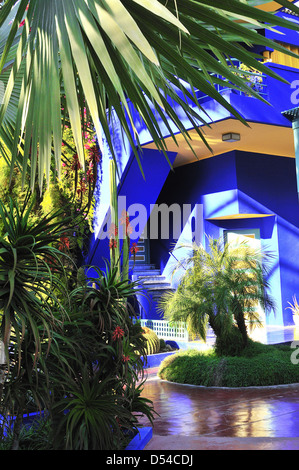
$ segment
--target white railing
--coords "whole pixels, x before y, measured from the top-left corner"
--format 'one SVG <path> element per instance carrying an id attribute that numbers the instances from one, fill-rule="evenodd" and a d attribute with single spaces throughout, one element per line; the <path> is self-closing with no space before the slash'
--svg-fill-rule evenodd
<path id="1" fill-rule="evenodd" d="M 179 323 L 174 326 L 170 325 L 168 321 L 164 320 L 144 319 L 139 320 L 141 326 L 147 327 L 151 329 L 156 333 L 158 337 L 165 340 L 182 341 L 189 341 L 189 335 L 186 327 L 184 323 Z"/>

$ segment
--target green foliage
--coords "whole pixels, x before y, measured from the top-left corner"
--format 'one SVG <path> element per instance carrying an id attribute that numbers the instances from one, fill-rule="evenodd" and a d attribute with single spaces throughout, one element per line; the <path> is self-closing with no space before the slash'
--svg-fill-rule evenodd
<path id="1" fill-rule="evenodd" d="M 62 341 L 57 337 L 55 348 L 51 348 L 47 364 L 52 382 L 51 388 L 52 394 L 55 399 L 51 411 L 55 425 L 54 448 L 107 450 L 123 448 L 127 432 L 133 433 L 138 427 L 138 416 L 143 414 L 152 420 L 153 409 L 150 401 L 141 397 L 142 388 L 143 366 L 141 355 L 146 355 L 141 326 L 134 321 L 136 315 L 130 306 L 129 298 L 136 293 L 136 285 L 129 285 L 127 281 L 119 280 L 116 267 L 113 269 L 108 267 L 107 272 L 97 271 L 99 277 L 88 279 L 70 293 L 69 321 L 64 322 Z M 64 410 L 70 411 L 63 415 Z"/>
<path id="2" fill-rule="evenodd" d="M 162 362 L 159 372 L 159 376 L 163 379 L 175 382 L 212 387 L 235 387 L 266 386 L 295 383 L 299 383 L 299 370 L 297 365 L 291 363 L 291 352 L 290 347 L 281 347 L 270 345 L 264 345 L 251 341 L 239 357 L 223 356 L 218 356 L 213 349 L 203 352 L 195 350 L 191 350 L 175 354 L 169 357 Z"/>
<path id="3" fill-rule="evenodd" d="M 236 347 L 234 354 L 238 354 L 248 341 L 247 325 L 254 327 L 260 324 L 257 306 L 258 302 L 266 313 L 275 308 L 274 304 L 268 293 L 268 285 L 267 281 L 268 265 L 271 255 L 251 248 L 245 242 L 237 245 L 224 243 L 220 240 L 209 239 L 207 251 L 201 246 L 191 245 L 190 253 L 184 260 L 180 260 L 178 268 L 182 265 L 187 267 L 182 276 L 176 291 L 168 293 L 162 300 L 160 305 L 166 319 L 173 323 L 180 322 L 185 322 L 190 333 L 201 336 L 205 341 L 208 326 L 212 327 L 217 339 L 217 347 L 222 354 L 227 346 L 232 354 L 232 347 Z M 235 345 L 231 345 L 231 341 L 237 341 Z M 239 332 L 233 328 L 237 327 Z"/>
<path id="4" fill-rule="evenodd" d="M 251 44 L 280 51 L 295 57 L 294 53 L 256 31 L 278 26 L 298 32 L 298 24 L 253 7 L 262 4 L 264 0 L 219 0 L 162 2 L 157 0 L 133 2 L 99 2 L 95 0 L 70 2 L 32 1 L 6 2 L 0 12 L 0 76 L 6 90 L 5 98 L 0 115 L 0 151 L 11 161 L 18 161 L 24 173 L 28 168 L 28 158 L 31 153 L 32 177 L 34 184 L 37 163 L 40 187 L 45 173 L 49 179 L 49 169 L 54 159 L 59 168 L 61 153 L 61 123 L 67 116 L 71 123 L 80 163 L 84 161 L 84 146 L 82 140 L 83 107 L 87 108 L 100 140 L 102 132 L 114 157 L 118 155 L 110 128 L 112 120 L 118 123 L 120 133 L 131 147 L 141 168 L 142 164 L 138 149 L 141 145 L 135 118 L 137 111 L 155 145 L 167 157 L 163 122 L 171 138 L 176 139 L 172 129 L 176 128 L 192 148 L 192 141 L 187 129 L 193 128 L 208 147 L 201 126 L 207 124 L 198 101 L 197 90 L 214 99 L 230 113 L 243 122 L 243 118 L 217 90 L 219 84 L 261 98 L 238 74 L 238 68 L 231 64 L 231 57 L 269 76 L 280 77 L 248 49 Z M 299 8 L 291 2 L 287 2 L 288 8 L 298 14 Z M 283 7 L 287 0 L 276 0 Z"/>
<path id="5" fill-rule="evenodd" d="M 38 354 L 40 342 L 37 329 L 42 325 L 49 338 L 51 325 L 55 322 L 53 315 L 53 305 L 57 305 L 56 292 L 65 289 L 61 277 L 66 274 L 61 258 L 61 253 L 54 245 L 65 229 L 64 224 L 69 222 L 66 218 L 63 223 L 53 221 L 61 211 L 55 213 L 33 225 L 29 221 L 32 205 L 28 205 L 28 201 L 25 201 L 24 206 L 20 208 L 17 203 L 11 201 L 8 210 L 0 201 L 0 215 L 6 237 L 0 237 L 0 307 L 2 311 L 1 320 L 1 338 L 7 347 L 10 334 L 12 327 L 19 345 L 24 332 L 25 323 L 31 326 L 31 330 L 36 342 L 36 354 Z M 56 276 L 52 275 L 55 270 Z"/>
<path id="6" fill-rule="evenodd" d="M 233 325 L 230 332 L 225 335 L 217 335 L 215 343 L 215 351 L 218 356 L 226 355 L 231 356 L 237 356 L 241 355 L 244 349 L 244 344 L 242 336 L 238 328 Z"/>
<path id="7" fill-rule="evenodd" d="M 26 424 L 26 425 L 22 427 L 19 437 L 19 450 L 30 450 L 34 451 L 41 450 L 50 450 L 50 443 L 49 439 L 50 433 L 50 422 L 47 416 L 41 416 L 37 415 L 30 425 Z M 0 445 L 0 450 L 9 450 L 11 449 L 14 438 L 12 430 L 8 428 L 6 436 L 1 440 Z"/>
<path id="8" fill-rule="evenodd" d="M 41 194 L 36 183 L 35 191 L 28 196 L 29 176 L 25 175 L 24 181 L 19 169 L 16 165 L 13 170 L 7 164 L 4 158 L 0 157 L 0 199 L 5 207 L 8 207 L 10 199 L 17 201 L 20 207 L 28 197 L 31 208 L 28 218 L 31 225 L 38 224 L 39 220 L 56 211 L 55 222 L 64 223 L 65 229 L 61 234 L 58 247 L 60 251 L 66 253 L 71 260 L 68 264 L 68 269 L 73 270 L 75 276 L 77 267 L 82 263 L 82 259 L 88 248 L 90 234 L 93 230 L 94 193 L 99 191 L 98 176 L 101 166 L 101 154 L 97 145 L 94 132 L 87 121 L 84 136 L 84 145 L 86 165 L 85 172 L 78 161 L 78 157 L 76 152 L 72 133 L 68 126 L 65 126 L 63 134 L 62 161 L 62 177 L 58 179 L 53 168 L 48 186 L 44 185 Z M 0 217 L 0 234 L 4 235 L 4 226 Z M 67 220 L 72 221 L 71 226 L 67 227 Z M 69 282 L 74 284 L 74 279 L 70 277 Z"/>
<path id="9" fill-rule="evenodd" d="M 62 255 L 56 245 L 69 220 L 65 219 L 63 223 L 55 221 L 59 213 L 54 213 L 41 219 L 34 225 L 30 219 L 31 210 L 34 202 L 28 203 L 29 195 L 21 207 L 15 202 L 11 200 L 8 208 L 0 201 L 0 215 L 5 236 L 0 238 L 0 341 L 1 351 L 0 398 L 2 414 L 15 412 L 16 420 L 14 428 L 14 433 L 17 440 L 23 413 L 26 406 L 28 391 L 34 399 L 37 407 L 46 399 L 45 390 L 42 386 L 46 380 L 45 370 L 41 358 L 46 354 L 52 339 L 53 331 L 58 328 L 63 320 L 64 310 L 58 299 L 58 292 L 62 297 L 67 298 L 64 280 L 66 276 L 66 269 L 61 261 Z M 59 321 L 55 315 L 58 311 L 60 317 Z"/>
<path id="10" fill-rule="evenodd" d="M 160 350 L 160 340 L 155 332 L 151 329 L 147 327 L 142 327 L 143 332 L 143 336 L 146 341 L 146 348 L 147 354 L 155 354 L 159 352 Z"/>
<path id="11" fill-rule="evenodd" d="M 93 267 L 93 277 L 88 278 L 84 272 L 77 273 L 78 281 L 70 291 L 67 287 L 70 272 L 62 261 L 67 255 L 59 250 L 60 237 L 68 220 L 59 221 L 59 214 L 55 212 L 33 224 L 28 221 L 32 205 L 20 208 L 12 202 L 8 210 L 0 203 L 0 212 L 6 237 L 0 239 L 0 291 L 2 345 L 5 345 L 6 359 L 1 347 L 0 406 L 2 415 L 15 415 L 15 420 L 11 449 L 19 449 L 22 435 L 22 415 L 28 410 L 45 409 L 49 414 L 49 432 L 47 449 L 122 449 L 129 433 L 136 431 L 141 413 L 152 420 L 154 414 L 151 402 L 141 396 L 143 384 L 143 363 L 142 356 L 146 356 L 145 343 L 140 325 L 135 322 L 135 313 L 129 300 L 136 294 L 138 286 L 119 279 L 115 268 L 108 266 L 106 272 L 98 271 Z"/>

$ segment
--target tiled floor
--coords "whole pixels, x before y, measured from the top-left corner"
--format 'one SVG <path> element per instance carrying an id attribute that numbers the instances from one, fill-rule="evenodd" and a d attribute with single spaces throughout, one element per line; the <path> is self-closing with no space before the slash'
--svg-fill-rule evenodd
<path id="1" fill-rule="evenodd" d="M 158 379 L 157 368 L 148 370 L 148 376 L 144 390 L 143 395 L 152 400 L 156 411 L 159 415 L 155 420 L 152 439 L 147 445 L 145 450 L 157 450 L 236 449 L 299 449 L 299 384 L 286 386 L 235 389 L 198 387 L 171 383 Z M 283 331 L 274 328 L 274 332 L 268 331 L 268 342 L 275 343 L 279 337 L 284 338 L 283 342 L 294 340 L 294 328 Z"/>

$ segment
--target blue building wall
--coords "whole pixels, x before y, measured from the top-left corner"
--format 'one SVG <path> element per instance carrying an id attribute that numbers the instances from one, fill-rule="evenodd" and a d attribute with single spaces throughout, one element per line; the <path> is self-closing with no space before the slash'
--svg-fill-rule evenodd
<path id="1" fill-rule="evenodd" d="M 121 176 L 118 195 L 126 197 L 126 207 L 135 204 L 143 204 L 149 217 L 152 204 L 165 204 L 169 207 L 173 204 L 177 204 L 181 207 L 190 204 L 192 212 L 186 221 L 182 215 L 177 222 L 181 228 L 179 239 L 175 238 L 173 233 L 167 238 L 150 239 L 150 260 L 170 279 L 176 260 L 170 253 L 175 245 L 192 241 L 195 232 L 200 231 L 200 240 L 204 245 L 206 236 L 219 237 L 227 231 L 240 231 L 255 230 L 259 235 L 262 247 L 272 252 L 275 256 L 269 278 L 272 294 L 276 301 L 277 307 L 276 315 L 270 315 L 267 319 L 268 324 L 293 325 L 293 320 L 291 312 L 288 307 L 294 295 L 299 294 L 299 272 L 297 261 L 299 257 L 299 212 L 297 192 L 295 160 L 287 157 L 237 151 L 232 151 L 171 170 L 164 156 L 155 150 L 144 150 L 142 160 L 145 176 L 144 180 L 132 153 L 132 149 L 119 141 L 117 146 Z M 248 121 L 291 128 L 291 123 L 280 113 L 295 106 L 294 99 L 299 98 L 299 93 L 292 86 L 299 78 L 299 73 L 297 69 L 269 62 L 266 66 L 283 77 L 288 83 L 280 82 L 270 77 L 263 77 L 265 97 L 270 105 L 231 90 L 222 92 L 230 104 Z M 109 256 L 107 240 L 99 240 L 98 235 L 104 228 L 104 218 L 109 200 L 108 170 L 109 152 L 104 157 L 104 163 L 101 199 L 96 206 L 103 208 L 86 262 L 103 267 L 103 259 Z M 198 92 L 198 97 L 213 122 L 218 122 L 233 117 L 228 111 L 212 100 Z M 285 36 L 266 30 L 265 36 L 299 45 L 298 32 L 288 32 Z M 141 144 L 145 145 L 152 140 L 136 113 L 136 123 Z M 180 117 L 187 130 L 192 128 L 178 106 L 174 105 L 175 111 Z M 161 121 L 161 128 L 167 138 L 169 132 Z M 183 258 L 184 252 L 177 250 L 178 259 Z M 176 153 L 169 153 L 170 161 L 174 161 Z M 231 218 L 237 214 L 249 214 L 240 218 Z M 178 281 L 177 277 L 172 280 L 174 288 Z M 293 22 L 299 20 L 291 17 Z M 173 127 L 173 133 L 178 131 Z M 115 122 L 113 128 L 115 133 Z"/>
<path id="2" fill-rule="evenodd" d="M 271 293 L 276 302 L 276 313 L 267 316 L 267 323 L 272 325 L 276 324 L 293 325 L 293 319 L 288 302 L 292 302 L 292 298 L 299 290 L 299 274 L 297 264 L 299 256 L 299 211 L 294 160 L 289 158 L 233 151 L 181 167 L 170 173 L 156 203 L 164 202 L 170 206 L 176 203 L 180 205 L 187 204 L 195 205 L 200 204 L 203 208 L 203 244 L 205 236 L 222 237 L 225 231 L 239 231 L 258 230 L 262 248 L 272 253 L 274 257 L 269 275 Z M 160 240 L 151 240 L 151 261 L 157 265 L 165 275 L 170 276 L 177 261 L 168 254 L 177 242 L 174 238 Z M 191 242 L 192 230 L 187 226 L 193 223 L 188 220 L 179 242 L 184 243 Z M 174 254 L 177 258 L 183 251 L 175 250 Z M 237 214 L 243 214 L 242 218 L 230 218 Z"/>
<path id="3" fill-rule="evenodd" d="M 136 222 L 135 230 L 137 237 L 132 236 L 132 241 L 138 241 L 138 233 L 141 233 L 151 213 L 151 205 L 155 203 L 166 179 L 171 169 L 170 163 L 172 164 L 176 155 L 175 153 L 168 153 L 170 164 L 167 161 L 158 151 L 149 149 L 144 149 L 140 157 L 144 174 L 141 173 L 137 160 L 132 154 L 123 169 L 118 187 L 119 205 L 119 218 L 123 209 L 127 210 L 132 219 Z M 94 235 L 86 264 L 93 265 L 105 269 L 105 260 L 109 260 L 109 238 L 105 237 L 105 233 L 109 230 L 109 222 L 108 211 L 106 218 L 105 215 L 110 202 L 109 183 L 109 172 L 107 168 L 106 174 L 103 177 L 105 187 L 105 191 L 101 191 L 101 198 L 96 205 L 105 207 L 105 212 L 102 213 L 102 217 L 99 221 Z M 137 213 L 140 208 L 144 210 L 144 213 Z"/>

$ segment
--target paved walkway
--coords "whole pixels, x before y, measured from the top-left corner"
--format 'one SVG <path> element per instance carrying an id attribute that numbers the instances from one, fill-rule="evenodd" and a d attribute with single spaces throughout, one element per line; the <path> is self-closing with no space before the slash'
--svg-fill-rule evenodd
<path id="1" fill-rule="evenodd" d="M 153 401 L 155 409 L 159 415 L 155 420 L 153 430 L 153 437 L 147 445 L 145 450 L 229 450 L 299 450 L 299 384 L 268 387 L 254 387 L 238 389 L 216 388 L 209 388 L 171 383 L 157 378 L 158 368 L 148 370 L 148 377 L 145 384 L 143 395 Z M 290 336 L 284 340 L 291 340 Z"/>

